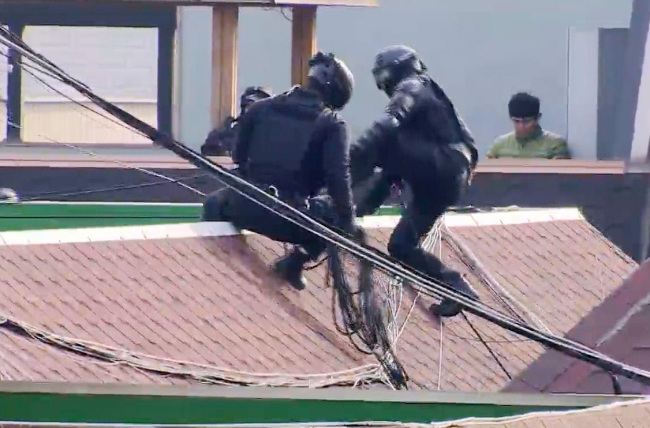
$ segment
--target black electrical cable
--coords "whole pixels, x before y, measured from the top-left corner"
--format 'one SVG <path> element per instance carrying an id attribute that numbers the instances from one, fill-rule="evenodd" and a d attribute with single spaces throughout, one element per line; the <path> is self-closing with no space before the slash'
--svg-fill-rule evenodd
<path id="1" fill-rule="evenodd" d="M 67 96 L 62 92 L 48 83 L 40 77 L 35 74 L 32 70 L 36 71 L 54 79 L 60 81 L 60 80 L 56 75 L 52 73 L 30 64 L 26 64 L 21 61 L 12 65 L 19 67 L 24 71 L 49 89 L 64 97 L 83 109 L 87 110 L 98 115 L 104 119 L 109 121 L 121 127 L 129 130 L 133 132 L 133 129 L 113 117 L 108 116 L 85 105 L 76 100 L 74 100 Z M 11 60 L 10 56 L 4 52 L 0 52 L 0 54 L 10 60 Z M 138 131 L 135 131 L 139 134 L 146 137 L 147 136 Z"/>
<path id="2" fill-rule="evenodd" d="M 44 198 L 59 197 L 84 196 L 100 193 L 105 193 L 124 190 L 130 190 L 157 186 L 165 184 L 189 181 L 209 176 L 208 172 L 187 177 L 169 177 L 172 181 L 165 180 L 127 185 L 121 185 L 117 186 L 73 191 L 60 191 L 42 192 L 31 195 L 29 194 L 20 197 L 21 202 L 40 201 Z"/>
<path id="3" fill-rule="evenodd" d="M 41 84 L 77 105 L 83 109 L 87 110 L 119 126 L 134 132 L 133 127 L 127 125 L 123 122 L 115 119 L 115 118 L 101 113 L 71 98 L 36 75 L 30 70 L 35 70 L 63 83 L 60 77 L 50 71 L 42 69 L 21 61 L 15 64 L 28 74 L 37 80 Z M 132 169 L 145 173 L 152 176 L 163 178 L 168 182 L 177 184 L 201 196 L 205 196 L 205 194 L 192 187 L 185 184 L 183 179 L 179 179 L 171 178 L 159 173 L 143 168 L 137 167 L 130 165 L 125 165 L 121 162 L 109 159 L 108 161 Z M 64 143 L 48 138 L 52 142 L 62 145 L 83 153 L 96 156 L 95 154 L 70 144 Z M 204 173 L 196 176 L 208 176 L 213 178 L 213 174 Z M 0 52 L 0 55 L 10 58 L 8 53 Z M 148 137 L 140 131 L 135 130 L 135 132 L 145 137 Z M 19 127 L 17 124 L 7 121 L 8 124 Z M 21 197 L 21 202 L 26 200 Z M 143 187 L 149 184 L 145 184 Z"/>
<path id="4" fill-rule="evenodd" d="M 95 94 L 83 84 L 64 74 L 57 71 L 62 82 L 68 84 L 109 113 L 148 136 L 153 142 L 166 148 L 199 168 L 210 171 L 225 184 L 237 192 L 287 220 L 342 248 L 360 258 L 372 262 L 375 268 L 391 275 L 398 276 L 410 281 L 421 290 L 428 291 L 438 297 L 447 297 L 462 305 L 465 310 L 504 328 L 568 355 L 590 363 L 611 372 L 650 385 L 650 372 L 621 363 L 578 343 L 546 333 L 502 315 L 479 302 L 474 301 L 462 293 L 449 288 L 447 285 L 426 276 L 414 269 L 388 256 L 376 249 L 356 243 L 342 232 L 334 229 L 279 200 L 266 192 L 204 157 L 125 111 Z M 1 41 L 11 48 L 22 50 L 29 57 L 40 58 L 23 42 L 19 45 L 10 41 Z M 0 28 L 0 34 L 8 34 L 19 40 L 21 39 L 6 29 Z M 52 66 L 55 70 L 59 67 Z"/>
<path id="5" fill-rule="evenodd" d="M 478 338 L 488 351 L 492 357 L 499 366 L 509 380 L 513 379 L 509 372 L 502 363 L 499 357 L 493 350 L 489 344 L 485 341 L 480 333 L 469 319 L 465 313 L 461 313 L 465 320 Z"/>

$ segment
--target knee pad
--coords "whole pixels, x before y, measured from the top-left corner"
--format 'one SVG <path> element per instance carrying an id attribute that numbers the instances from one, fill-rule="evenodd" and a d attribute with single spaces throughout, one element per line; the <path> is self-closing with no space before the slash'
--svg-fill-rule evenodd
<path id="1" fill-rule="evenodd" d="M 416 249 L 415 247 L 412 247 L 401 242 L 393 237 L 392 236 L 387 246 L 388 251 L 391 256 L 403 262 L 407 262 Z"/>
<path id="2" fill-rule="evenodd" d="M 334 211 L 333 213 L 331 198 L 328 196 L 322 195 L 324 196 L 317 196 L 309 199 L 309 208 L 310 214 L 327 222 L 331 223 L 334 219 Z"/>
<path id="3" fill-rule="evenodd" d="M 225 192 L 218 193 L 214 193 L 207 196 L 205 201 L 203 205 L 202 218 L 201 216 L 202 221 L 214 222 L 223 221 L 228 221 L 225 217 L 224 210 L 223 208 L 226 202 Z"/>

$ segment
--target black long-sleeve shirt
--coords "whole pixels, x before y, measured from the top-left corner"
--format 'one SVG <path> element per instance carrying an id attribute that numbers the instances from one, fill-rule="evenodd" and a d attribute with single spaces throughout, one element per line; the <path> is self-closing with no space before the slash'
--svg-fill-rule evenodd
<path id="1" fill-rule="evenodd" d="M 246 172 L 250 163 L 251 144 L 267 144 L 274 145 L 263 150 L 274 160 L 269 161 L 270 168 L 261 173 L 252 173 L 258 177 L 250 177 L 271 184 L 277 184 L 290 178 L 288 170 L 283 170 L 283 159 L 289 159 L 295 147 L 286 142 L 297 140 L 286 134 L 290 130 L 297 133 L 295 124 L 284 126 L 281 118 L 274 122 L 264 122 L 264 116 L 276 114 L 275 108 L 281 103 L 288 112 L 294 107 L 296 117 L 309 108 L 320 113 L 315 123 L 306 121 L 305 132 L 311 132 L 307 148 L 302 159 L 300 170 L 295 185 L 301 192 L 309 196 L 317 195 L 325 186 L 332 200 L 336 214 L 341 222 L 349 222 L 354 216 L 350 176 L 349 133 L 347 123 L 338 113 L 325 108 L 321 101 L 315 93 L 299 87 L 295 87 L 287 93 L 257 102 L 240 118 L 238 139 L 233 159 Z M 265 135 L 264 141 L 254 141 L 258 135 Z M 257 126 L 267 127 L 260 131 Z M 254 163 L 265 163 L 257 159 Z"/>
<path id="2" fill-rule="evenodd" d="M 438 144 L 465 143 L 472 154 L 471 164 L 475 164 L 477 156 L 473 137 L 451 102 L 439 86 L 427 76 L 423 75 L 405 79 L 397 85 L 384 112 L 358 140 L 351 148 L 352 161 L 355 168 L 355 181 L 367 175 L 375 165 L 390 170 L 394 169 L 395 152 L 399 135 L 408 135 L 408 138 L 403 138 L 405 144 L 410 147 L 403 147 L 415 154 L 419 150 L 426 150 L 427 144 Z M 396 169 L 401 169 L 404 164 L 400 164 Z M 398 173 L 402 171 L 392 171 Z"/>

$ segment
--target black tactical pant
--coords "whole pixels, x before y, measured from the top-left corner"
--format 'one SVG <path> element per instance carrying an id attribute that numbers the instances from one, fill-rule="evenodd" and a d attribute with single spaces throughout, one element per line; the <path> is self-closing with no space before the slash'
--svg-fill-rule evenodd
<path id="1" fill-rule="evenodd" d="M 462 154 L 454 150 L 444 148 L 437 151 L 435 166 L 431 165 L 429 169 L 431 173 L 427 179 L 412 176 L 405 186 L 406 202 L 401 218 L 390 237 L 387 250 L 391 256 L 435 279 L 439 280 L 459 289 L 465 289 L 464 281 L 459 273 L 446 267 L 438 258 L 420 247 L 421 240 L 450 206 L 456 204 L 466 189 L 469 176 L 469 163 Z M 389 195 L 392 184 L 396 181 L 395 177 L 383 171 L 374 173 L 369 177 L 354 185 L 355 201 L 357 205 L 357 216 L 368 215 L 377 210 Z"/>
<path id="2" fill-rule="evenodd" d="M 303 248 L 311 260 L 316 260 L 325 249 L 326 245 L 322 239 L 309 231 L 281 217 L 255 202 L 241 195 L 230 188 L 225 188 L 208 195 L 204 203 L 202 221 L 222 221 L 231 222 L 236 228 L 249 230 L 267 237 L 273 240 L 298 245 Z M 301 200 L 295 198 L 283 201 L 331 225 L 333 219 L 333 213 L 331 201 L 328 196 L 320 196 Z M 280 198 L 284 199 L 281 191 Z"/>

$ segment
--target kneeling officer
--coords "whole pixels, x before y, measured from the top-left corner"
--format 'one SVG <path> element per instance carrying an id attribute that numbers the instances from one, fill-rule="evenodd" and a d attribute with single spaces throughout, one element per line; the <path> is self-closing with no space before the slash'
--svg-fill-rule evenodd
<path id="1" fill-rule="evenodd" d="M 330 54 L 320 52 L 311 58 L 307 84 L 303 86 L 295 86 L 287 92 L 257 102 L 240 118 L 239 136 L 233 158 L 241 175 L 251 183 L 295 207 L 310 213 L 350 234 L 356 233 L 349 166 L 349 138 L 347 123 L 337 112 L 350 101 L 354 84 L 353 75 L 343 61 Z M 302 272 L 305 264 L 318 258 L 325 248 L 325 242 L 314 234 L 286 220 L 262 206 L 228 188 L 208 195 L 204 204 L 203 221 L 229 221 L 237 228 L 250 230 L 278 241 L 297 244 L 289 254 L 275 262 L 273 268 L 298 290 L 305 288 Z M 317 196 L 325 188 L 328 194 Z"/>

